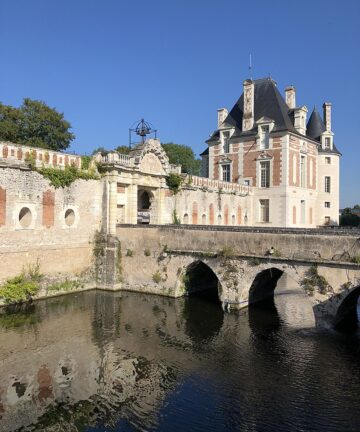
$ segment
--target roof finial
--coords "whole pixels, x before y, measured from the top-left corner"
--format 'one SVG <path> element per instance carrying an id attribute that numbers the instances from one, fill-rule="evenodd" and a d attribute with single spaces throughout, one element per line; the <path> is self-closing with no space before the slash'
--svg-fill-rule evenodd
<path id="1" fill-rule="evenodd" d="M 249 76 L 252 81 L 252 56 L 250 52 L 249 57 Z"/>

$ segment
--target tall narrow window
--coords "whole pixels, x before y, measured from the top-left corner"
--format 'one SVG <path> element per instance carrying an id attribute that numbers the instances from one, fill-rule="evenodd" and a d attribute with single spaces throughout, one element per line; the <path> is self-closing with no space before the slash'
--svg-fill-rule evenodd
<path id="1" fill-rule="evenodd" d="M 269 200 L 267 199 L 262 199 L 259 201 L 260 207 L 260 222 L 269 222 Z"/>
<path id="2" fill-rule="evenodd" d="M 305 164 L 305 156 L 301 156 L 300 159 L 300 187 L 306 187 Z"/>
<path id="3" fill-rule="evenodd" d="M 331 139 L 329 137 L 325 137 L 325 149 L 331 149 Z"/>
<path id="4" fill-rule="evenodd" d="M 260 164 L 260 187 L 265 188 L 269 188 L 270 186 L 270 161 L 261 161 Z"/>
<path id="5" fill-rule="evenodd" d="M 331 191 L 331 180 L 330 176 L 325 176 L 325 191 L 326 193 L 330 193 Z"/>
<path id="6" fill-rule="evenodd" d="M 261 126 L 261 131 L 260 148 L 263 149 L 268 149 L 269 147 L 269 126 L 267 125 L 265 126 Z"/>
<path id="7" fill-rule="evenodd" d="M 222 179 L 223 181 L 230 182 L 231 180 L 230 168 L 230 164 L 226 164 L 222 165 Z"/>
<path id="8" fill-rule="evenodd" d="M 331 164 L 331 157 L 325 157 L 325 164 Z"/>
<path id="9" fill-rule="evenodd" d="M 229 132 L 223 132 L 223 152 L 225 153 L 229 153 L 230 149 L 230 137 Z"/>

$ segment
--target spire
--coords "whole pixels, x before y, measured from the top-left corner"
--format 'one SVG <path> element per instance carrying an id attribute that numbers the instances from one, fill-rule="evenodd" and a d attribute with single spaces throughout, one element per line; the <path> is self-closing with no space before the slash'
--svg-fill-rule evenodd
<path id="1" fill-rule="evenodd" d="M 321 134 L 325 131 L 325 126 L 323 121 L 320 115 L 317 111 L 315 106 L 307 124 L 307 129 L 306 134 L 310 137 L 314 139 L 319 141 L 320 139 Z"/>

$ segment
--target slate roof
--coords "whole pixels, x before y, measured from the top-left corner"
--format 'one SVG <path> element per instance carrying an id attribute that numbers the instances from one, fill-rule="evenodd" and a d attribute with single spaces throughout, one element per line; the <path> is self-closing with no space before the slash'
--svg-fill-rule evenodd
<path id="1" fill-rule="evenodd" d="M 326 130 L 324 123 L 320 115 L 316 109 L 315 106 L 307 124 L 307 135 L 313 139 L 319 141 L 320 141 L 320 137 L 322 133 Z"/>

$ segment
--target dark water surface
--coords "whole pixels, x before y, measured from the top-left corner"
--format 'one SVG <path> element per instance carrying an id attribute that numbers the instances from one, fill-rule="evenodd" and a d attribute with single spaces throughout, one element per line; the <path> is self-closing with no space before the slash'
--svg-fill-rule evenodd
<path id="1" fill-rule="evenodd" d="M 96 291 L 39 301 L 30 312 L 0 316 L 0 431 L 133 431 L 137 430 L 192 431 L 360 431 L 360 334 L 347 335 L 334 332 L 322 332 L 309 328 L 302 313 L 298 315 L 287 306 L 283 316 L 274 305 L 268 309 L 254 308 L 239 313 L 223 314 L 220 306 L 197 298 L 175 300 L 132 293 L 115 294 Z M 298 317 L 294 326 L 288 318 L 292 316 Z"/>

